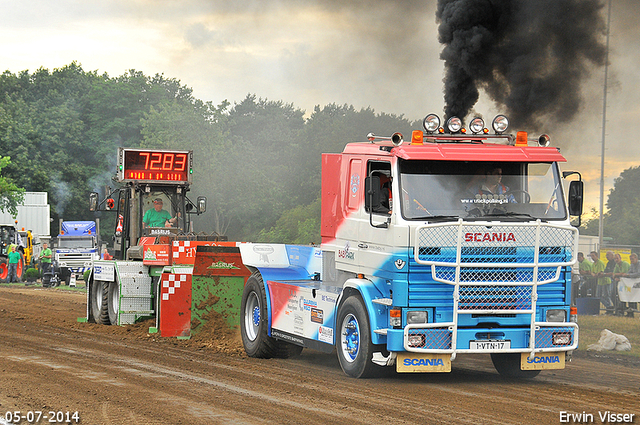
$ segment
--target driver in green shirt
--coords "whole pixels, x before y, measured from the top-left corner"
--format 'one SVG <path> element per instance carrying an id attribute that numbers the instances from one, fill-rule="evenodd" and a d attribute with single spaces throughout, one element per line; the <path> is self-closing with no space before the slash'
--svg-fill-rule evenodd
<path id="1" fill-rule="evenodd" d="M 176 219 L 172 217 L 170 213 L 163 209 L 163 202 L 161 198 L 157 198 L 153 200 L 154 208 L 148 210 L 145 214 L 143 218 L 143 223 L 145 227 L 170 227 L 174 225 L 176 221 Z"/>

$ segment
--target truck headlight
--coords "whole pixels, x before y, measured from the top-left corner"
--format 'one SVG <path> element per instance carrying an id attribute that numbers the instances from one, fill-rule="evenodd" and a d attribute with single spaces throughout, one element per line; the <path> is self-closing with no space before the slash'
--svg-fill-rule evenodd
<path id="1" fill-rule="evenodd" d="M 566 322 L 567 315 L 566 310 L 562 309 L 550 309 L 546 311 L 546 321 L 549 322 Z"/>
<path id="2" fill-rule="evenodd" d="M 407 314 L 407 324 L 423 323 L 427 323 L 428 321 L 428 315 L 427 311 L 408 311 Z"/>

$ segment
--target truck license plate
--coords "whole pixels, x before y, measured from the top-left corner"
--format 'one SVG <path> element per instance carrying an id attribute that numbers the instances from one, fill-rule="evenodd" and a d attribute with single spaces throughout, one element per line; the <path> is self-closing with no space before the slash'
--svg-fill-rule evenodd
<path id="1" fill-rule="evenodd" d="M 510 340 L 477 340 L 473 341 L 470 341 L 470 349 L 474 350 L 487 351 L 501 350 L 510 349 Z"/>

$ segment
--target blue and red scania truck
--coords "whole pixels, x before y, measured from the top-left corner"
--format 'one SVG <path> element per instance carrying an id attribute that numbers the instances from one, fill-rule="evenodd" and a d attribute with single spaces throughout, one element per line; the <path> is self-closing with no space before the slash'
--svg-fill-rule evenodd
<path id="1" fill-rule="evenodd" d="M 305 347 L 328 352 L 335 350 L 344 373 L 357 378 L 375 375 L 380 366 L 394 366 L 398 372 L 448 372 L 457 355 L 489 354 L 497 371 L 503 375 L 527 378 L 536 376 L 541 370 L 562 368 L 579 343 L 575 309 L 571 307 L 571 267 L 576 261 L 578 234 L 569 217 L 581 215 L 583 187 L 581 177 L 563 185 L 563 180 L 575 172 L 562 172 L 558 165 L 566 160 L 545 134 L 531 141 L 526 133 L 508 134 L 508 120 L 502 114 L 493 119 L 491 133 L 480 118 L 473 119 L 466 130 L 458 118 L 452 117 L 443 125 L 434 113 L 424 118 L 424 131 L 414 131 L 408 144 L 398 132 L 384 139 L 369 133 L 367 142 L 347 144 L 342 153 L 322 154 L 321 247 L 250 243 L 240 245 L 243 262 L 252 273 L 245 286 L 241 306 L 241 334 L 246 353 L 255 358 L 296 356 Z"/>

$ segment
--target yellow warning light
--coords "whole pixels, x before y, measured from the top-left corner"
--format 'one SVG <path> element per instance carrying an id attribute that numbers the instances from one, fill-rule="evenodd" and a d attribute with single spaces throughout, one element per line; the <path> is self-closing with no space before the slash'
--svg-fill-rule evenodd
<path id="1" fill-rule="evenodd" d="M 516 146 L 527 146 L 528 142 L 527 141 L 528 134 L 524 131 L 518 131 L 516 135 Z"/>
<path id="2" fill-rule="evenodd" d="M 413 131 L 412 132 L 411 145 L 422 145 L 423 143 L 423 132 L 420 130 L 415 130 Z"/>

